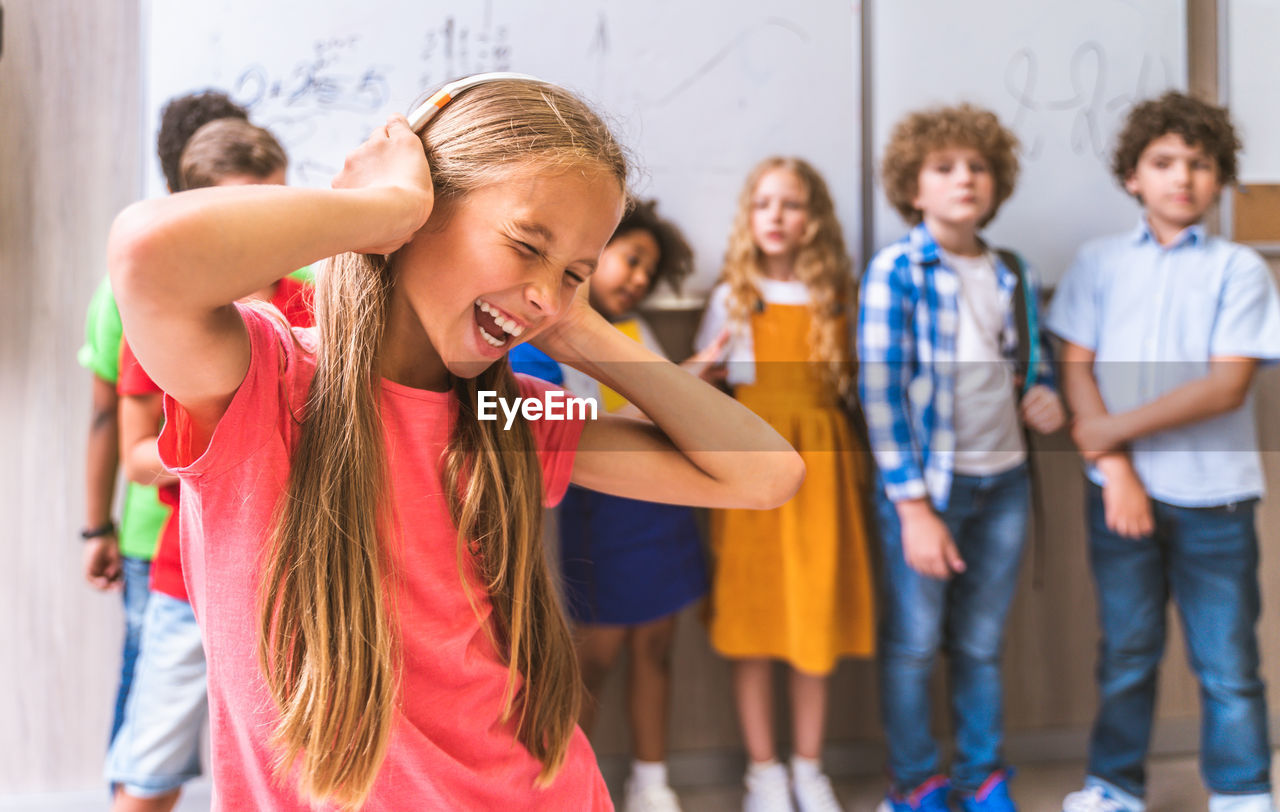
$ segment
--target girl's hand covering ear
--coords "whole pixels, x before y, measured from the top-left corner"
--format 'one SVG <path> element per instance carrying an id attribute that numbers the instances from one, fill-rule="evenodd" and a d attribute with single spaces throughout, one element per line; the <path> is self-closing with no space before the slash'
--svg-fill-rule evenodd
<path id="1" fill-rule="evenodd" d="M 581 284 L 577 289 L 571 301 L 549 326 L 532 339 L 533 345 L 558 361 L 572 365 L 574 358 L 584 355 L 584 350 L 588 351 L 600 348 L 586 336 L 596 333 L 603 327 L 608 331 L 617 332 L 589 303 L 588 284 Z"/>
<path id="2" fill-rule="evenodd" d="M 376 129 L 367 140 L 348 155 L 341 171 L 332 182 L 333 189 L 378 189 L 395 190 L 403 199 L 403 205 L 413 214 L 404 219 L 404 226 L 392 239 L 360 249 L 361 253 L 390 254 L 408 242 L 425 223 L 433 208 L 434 194 L 430 168 L 420 139 L 409 127 L 406 119 L 400 115 L 392 115 L 384 126 Z"/>

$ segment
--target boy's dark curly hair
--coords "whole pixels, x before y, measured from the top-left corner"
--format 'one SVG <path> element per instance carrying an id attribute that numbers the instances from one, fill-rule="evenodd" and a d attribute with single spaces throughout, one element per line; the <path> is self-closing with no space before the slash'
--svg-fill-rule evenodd
<path id="1" fill-rule="evenodd" d="M 923 219 L 922 212 L 914 206 L 921 169 L 928 154 L 933 151 L 966 146 L 979 152 L 989 164 L 994 183 L 994 195 L 991 209 L 979 224 L 980 228 L 990 222 L 1014 190 L 1019 170 L 1018 139 L 992 112 L 965 103 L 959 105 L 912 112 L 897 123 L 890 136 L 881 164 L 883 186 L 887 199 L 909 224 L 916 225 Z"/>
<path id="2" fill-rule="evenodd" d="M 180 161 L 183 151 L 192 135 L 206 123 L 222 118 L 248 119 L 248 113 L 246 109 L 234 103 L 225 93 L 214 90 L 207 90 L 172 98 L 163 108 L 157 142 L 157 154 L 170 192 L 181 189 Z"/>
<path id="3" fill-rule="evenodd" d="M 681 231 L 672 223 L 659 216 L 656 212 L 657 200 L 642 201 L 633 198 L 609 241 L 634 231 L 645 231 L 653 236 L 659 247 L 659 258 L 650 286 L 650 291 L 664 280 L 678 294 L 682 281 L 693 271 L 693 252 Z"/>
<path id="4" fill-rule="evenodd" d="M 1237 153 L 1242 146 L 1225 108 L 1215 106 L 1177 91 L 1170 91 L 1157 98 L 1137 105 L 1130 112 L 1118 137 L 1111 168 L 1122 187 L 1136 169 L 1141 154 L 1152 141 L 1171 133 L 1179 134 L 1188 145 L 1200 148 L 1216 161 L 1220 183 L 1225 186 L 1235 181 L 1237 172 Z"/>

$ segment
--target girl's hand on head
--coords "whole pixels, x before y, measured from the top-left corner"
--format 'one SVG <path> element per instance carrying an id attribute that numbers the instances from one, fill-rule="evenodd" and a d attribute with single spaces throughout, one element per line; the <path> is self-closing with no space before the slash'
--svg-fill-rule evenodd
<path id="1" fill-rule="evenodd" d="M 1031 387 L 1022 399 L 1021 406 L 1021 414 L 1025 423 L 1040 434 L 1050 434 L 1062 428 L 1066 419 L 1065 410 L 1058 394 L 1045 385 L 1036 385 Z"/>
<path id="2" fill-rule="evenodd" d="M 426 221 L 434 205 L 434 193 L 430 168 L 420 139 L 409 127 L 406 119 L 400 115 L 392 115 L 384 126 L 376 129 L 367 140 L 348 155 L 341 171 L 332 182 L 333 189 L 393 189 L 406 215 L 393 237 L 362 249 L 361 253 L 390 254 L 407 243 Z"/>

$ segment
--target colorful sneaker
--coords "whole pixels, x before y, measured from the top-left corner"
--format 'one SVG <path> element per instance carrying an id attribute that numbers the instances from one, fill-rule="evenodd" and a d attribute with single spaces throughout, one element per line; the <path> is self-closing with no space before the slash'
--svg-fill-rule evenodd
<path id="1" fill-rule="evenodd" d="M 938 775 L 929 779 L 904 796 L 891 790 L 877 808 L 876 812 L 950 812 L 946 798 L 950 790 L 950 784 L 944 776 Z"/>
<path id="2" fill-rule="evenodd" d="M 1098 785 L 1089 785 L 1085 789 L 1069 794 L 1063 801 L 1062 812 L 1135 812 L 1132 806 L 1111 793 L 1106 787 Z"/>
<path id="3" fill-rule="evenodd" d="M 837 798 L 828 776 L 820 772 L 810 778 L 802 780 L 793 780 L 792 788 L 798 812 L 843 812 L 843 808 Z"/>
<path id="4" fill-rule="evenodd" d="M 961 793 L 960 802 L 963 812 L 1017 812 L 1017 807 L 1009 795 L 1008 781 L 1013 775 L 1012 769 L 999 769 L 990 774 L 973 794 Z"/>
<path id="5" fill-rule="evenodd" d="M 674 791 L 668 785 L 657 785 L 640 788 L 628 780 L 625 791 L 623 808 L 624 812 L 681 812 L 679 801 Z"/>
<path id="6" fill-rule="evenodd" d="M 743 804 L 743 812 L 795 812 L 791 798 L 789 777 L 785 766 L 779 763 L 775 763 L 764 769 L 749 769 L 744 780 L 746 788 Z"/>

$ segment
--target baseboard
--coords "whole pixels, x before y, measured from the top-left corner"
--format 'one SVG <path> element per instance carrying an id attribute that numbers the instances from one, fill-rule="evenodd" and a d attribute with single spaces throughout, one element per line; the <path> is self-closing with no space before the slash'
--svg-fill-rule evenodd
<path id="1" fill-rule="evenodd" d="M 682 788 L 697 788 L 740 783 L 746 764 L 744 753 L 738 748 L 674 752 L 667 757 L 671 786 Z M 1088 727 L 1012 732 L 1006 736 L 1006 752 L 1011 763 L 1015 765 L 1085 760 L 1089 735 Z M 881 741 L 846 741 L 828 743 L 823 755 L 824 768 L 834 778 L 853 778 L 884 773 L 884 749 Z M 1189 755 L 1199 751 L 1200 721 L 1197 717 L 1161 720 L 1155 725 L 1150 753 L 1154 757 Z M 617 755 L 600 758 L 600 768 L 612 792 L 618 793 L 630 769 L 630 757 Z M 1280 742 L 1280 714 L 1271 718 L 1272 743 Z"/>

